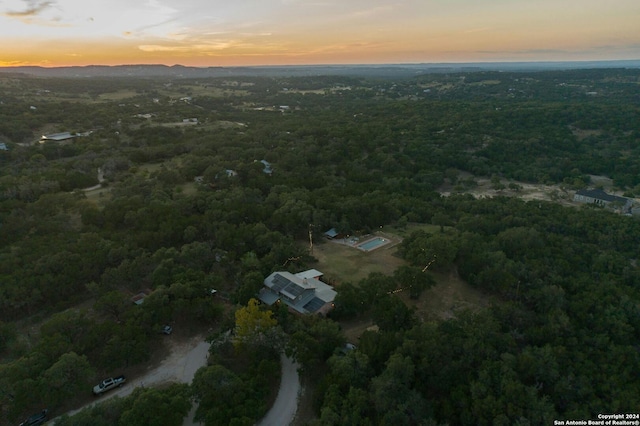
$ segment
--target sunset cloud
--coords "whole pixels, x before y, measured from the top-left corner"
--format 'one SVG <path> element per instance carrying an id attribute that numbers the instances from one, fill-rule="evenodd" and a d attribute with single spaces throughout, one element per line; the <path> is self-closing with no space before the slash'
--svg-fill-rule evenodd
<path id="1" fill-rule="evenodd" d="M 22 0 L 25 4 L 26 8 L 19 10 L 7 10 L 4 14 L 5 16 L 12 17 L 22 18 L 35 16 L 48 9 L 55 3 L 51 1 Z"/>
<path id="2" fill-rule="evenodd" d="M 469 0 L 351 0 L 347 1 L 321 0 L 146 0 L 0 0 L 0 58 L 4 63 L 21 62 L 27 56 L 37 63 L 55 63 L 62 58 L 68 63 L 75 59 L 79 64 L 98 63 L 159 62 L 191 65 L 246 64 L 277 64 L 293 59 L 310 63 L 413 62 L 493 60 L 556 60 L 563 55 L 572 59 L 640 59 L 640 3 L 636 0 L 535 0 L 488 0 L 481 2 Z"/>

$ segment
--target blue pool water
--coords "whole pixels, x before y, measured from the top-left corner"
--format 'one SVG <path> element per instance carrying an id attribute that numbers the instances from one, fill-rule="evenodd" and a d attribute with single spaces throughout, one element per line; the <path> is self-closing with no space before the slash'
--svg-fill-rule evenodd
<path id="1" fill-rule="evenodd" d="M 376 237 L 376 238 L 369 240 L 358 245 L 357 248 L 364 251 L 370 251 L 376 248 L 389 242 L 389 240 L 380 237 Z"/>

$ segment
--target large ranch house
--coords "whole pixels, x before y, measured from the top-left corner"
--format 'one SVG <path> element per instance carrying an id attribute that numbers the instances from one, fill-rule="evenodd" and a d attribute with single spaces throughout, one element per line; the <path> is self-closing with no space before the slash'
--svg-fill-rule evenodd
<path id="1" fill-rule="evenodd" d="M 275 272 L 268 276 L 264 281 L 264 286 L 259 293 L 258 297 L 264 303 L 270 306 L 279 302 L 285 303 L 292 311 L 302 314 L 317 314 L 326 315 L 333 307 L 333 303 L 337 293 L 331 286 L 319 280 L 323 273 L 313 269 L 294 274 L 285 271 Z"/>
<path id="2" fill-rule="evenodd" d="M 602 190 L 598 189 L 585 190 L 587 189 L 577 191 L 574 196 L 574 201 L 582 203 L 593 204 L 622 211 L 624 213 L 630 212 L 632 205 L 632 200 L 622 197 L 609 194 Z"/>

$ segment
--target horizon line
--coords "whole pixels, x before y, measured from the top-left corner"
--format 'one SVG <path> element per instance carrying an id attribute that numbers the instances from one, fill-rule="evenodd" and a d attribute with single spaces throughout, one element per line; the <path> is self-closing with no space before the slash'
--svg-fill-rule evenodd
<path id="1" fill-rule="evenodd" d="M 635 59 L 595 59 L 591 60 L 587 59 L 581 60 L 507 60 L 485 61 L 461 61 L 439 62 L 390 62 L 368 63 L 321 63 L 299 64 L 282 64 L 244 65 L 208 65 L 204 66 L 190 65 L 186 65 L 179 63 L 170 64 L 160 63 L 140 63 L 104 64 L 99 63 L 82 65 L 56 65 L 52 66 L 40 65 L 0 65 L 0 69 L 23 68 L 34 68 L 49 69 L 72 68 L 105 67 L 111 68 L 133 66 L 152 66 L 179 67 L 200 69 L 215 68 L 280 68 L 295 67 L 299 68 L 308 67 L 352 67 L 375 66 L 427 66 L 489 64 L 489 65 L 508 64 L 570 64 L 593 63 L 612 63 L 637 62 L 640 66 L 640 58 Z"/>

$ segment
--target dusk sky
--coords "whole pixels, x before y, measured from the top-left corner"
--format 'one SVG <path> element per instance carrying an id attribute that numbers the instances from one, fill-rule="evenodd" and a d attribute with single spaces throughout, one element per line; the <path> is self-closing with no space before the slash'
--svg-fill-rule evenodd
<path id="1" fill-rule="evenodd" d="M 0 66 L 37 65 L 44 66 L 142 64 L 154 63 L 198 66 L 407 63 L 499 61 L 552 61 L 640 59 L 640 0 L 277 0 L 0 0 Z"/>

